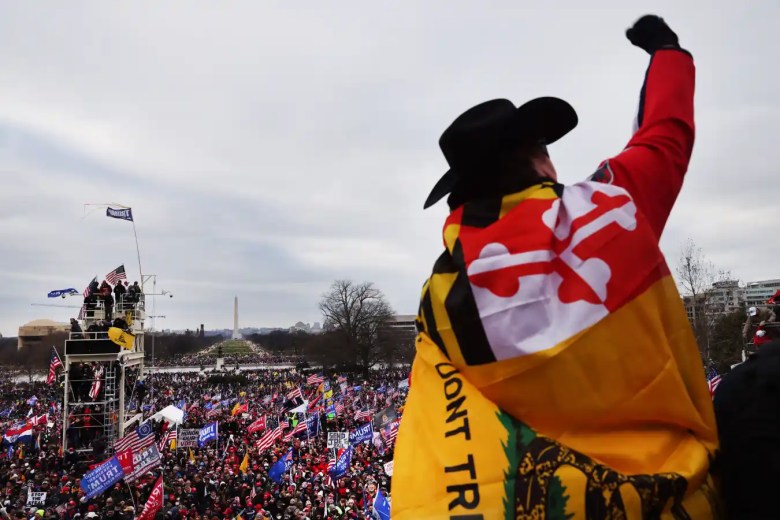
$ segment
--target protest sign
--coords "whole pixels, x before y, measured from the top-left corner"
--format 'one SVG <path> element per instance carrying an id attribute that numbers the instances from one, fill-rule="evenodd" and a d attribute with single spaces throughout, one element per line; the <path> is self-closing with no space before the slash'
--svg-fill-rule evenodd
<path id="1" fill-rule="evenodd" d="M 200 429 L 180 429 L 178 433 L 177 443 L 177 447 L 184 448 L 194 447 L 198 447 L 199 436 L 200 434 Z"/>
<path id="2" fill-rule="evenodd" d="M 327 449 L 332 449 L 345 448 L 349 446 L 349 436 L 348 432 L 328 432 L 327 445 Z"/>
<path id="3" fill-rule="evenodd" d="M 45 505 L 47 493 L 45 492 L 29 492 L 28 495 L 26 505 L 31 506 L 43 506 Z"/>

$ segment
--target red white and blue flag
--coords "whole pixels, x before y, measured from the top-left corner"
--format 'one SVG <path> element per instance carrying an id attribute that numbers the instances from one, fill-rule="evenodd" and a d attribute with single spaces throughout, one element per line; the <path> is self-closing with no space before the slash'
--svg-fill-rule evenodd
<path id="1" fill-rule="evenodd" d="M 46 383 L 50 386 L 56 379 L 56 372 L 57 368 L 62 367 L 62 363 L 53 346 L 50 361 L 49 371 Z"/>

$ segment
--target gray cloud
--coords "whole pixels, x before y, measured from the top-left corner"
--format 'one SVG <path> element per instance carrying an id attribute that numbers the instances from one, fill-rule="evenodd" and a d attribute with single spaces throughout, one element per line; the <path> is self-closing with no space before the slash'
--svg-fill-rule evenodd
<path id="1" fill-rule="evenodd" d="M 166 327 L 229 327 L 233 294 L 242 298 L 242 323 L 268 326 L 318 320 L 317 299 L 335 277 L 375 281 L 399 312 L 415 312 L 419 289 L 441 247 L 440 228 L 446 209 L 420 210 L 428 189 L 447 167 L 436 146 L 440 132 L 460 111 L 484 99 L 506 96 L 518 103 L 536 95 L 558 95 L 570 100 L 580 113 L 580 128 L 550 150 L 564 182 L 585 178 L 602 159 L 618 152 L 627 140 L 647 57 L 624 41 L 622 30 L 644 11 L 621 2 L 557 3 L 529 9 L 513 1 L 374 4 L 355 2 L 301 7 L 283 3 L 144 2 L 112 6 L 86 1 L 67 5 L 45 2 L 5 5 L 0 22 L 0 164 L 0 333 L 13 334 L 20 323 L 38 317 L 68 318 L 70 309 L 30 307 L 52 289 L 72 285 L 80 289 L 95 274 L 102 276 L 121 262 L 137 274 L 131 226 L 94 213 L 84 215 L 83 203 L 115 201 L 134 207 L 145 270 L 159 275 L 159 287 L 174 291 L 175 298 L 157 302 Z M 696 56 L 698 139 L 688 180 L 661 243 L 672 264 L 685 237 L 693 236 L 715 263 L 743 278 L 777 277 L 771 237 L 778 218 L 775 171 L 780 152 L 775 140 L 780 124 L 773 24 L 780 12 L 775 2 L 664 2 L 654 4 Z"/>

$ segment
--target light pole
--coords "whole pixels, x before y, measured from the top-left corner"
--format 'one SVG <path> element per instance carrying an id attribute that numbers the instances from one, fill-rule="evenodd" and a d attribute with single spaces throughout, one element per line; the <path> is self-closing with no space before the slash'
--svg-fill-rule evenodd
<path id="1" fill-rule="evenodd" d="M 144 295 L 147 296 L 152 296 L 152 314 L 148 316 L 151 320 L 152 344 L 152 352 L 151 363 L 153 368 L 155 365 L 155 337 L 154 333 L 155 327 L 155 318 L 165 318 L 165 316 L 160 315 L 156 315 L 156 296 L 168 296 L 173 299 L 173 294 L 169 291 L 163 290 L 159 293 L 156 292 L 157 290 L 156 286 L 157 276 L 156 274 L 142 275 L 142 284 L 151 280 L 153 288 L 152 292 Z M 152 398 L 154 389 L 153 380 L 150 380 L 150 398 Z"/>

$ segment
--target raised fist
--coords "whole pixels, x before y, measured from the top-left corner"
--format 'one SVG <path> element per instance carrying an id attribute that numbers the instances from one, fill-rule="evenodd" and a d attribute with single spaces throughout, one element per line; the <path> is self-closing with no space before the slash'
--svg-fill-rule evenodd
<path id="1" fill-rule="evenodd" d="M 655 15 L 645 15 L 635 22 L 633 26 L 626 31 L 626 35 L 629 41 L 634 45 L 644 50 L 650 54 L 661 48 L 680 48 L 677 35 L 668 26 L 663 19 Z"/>

